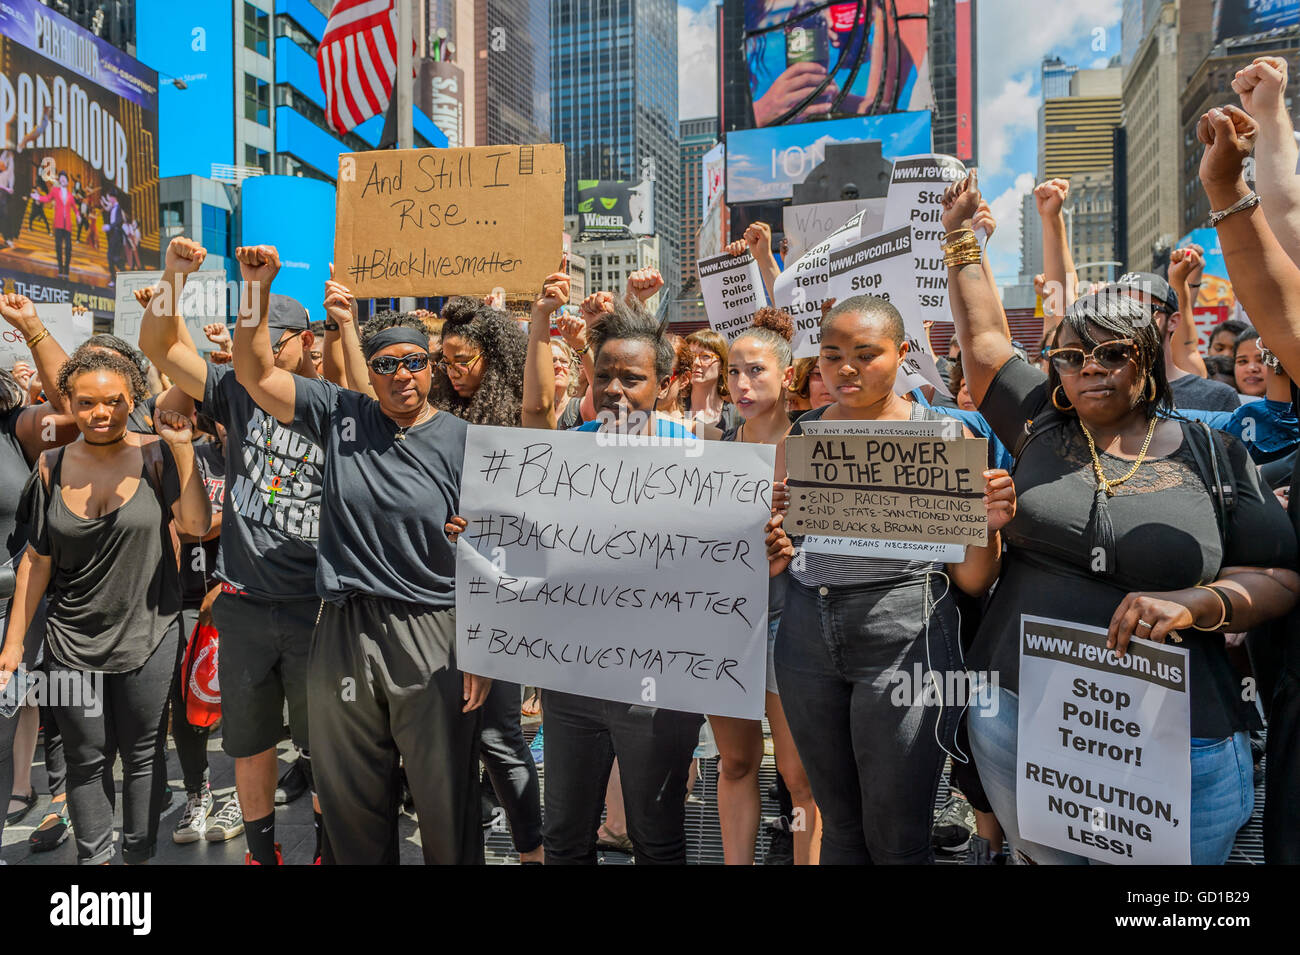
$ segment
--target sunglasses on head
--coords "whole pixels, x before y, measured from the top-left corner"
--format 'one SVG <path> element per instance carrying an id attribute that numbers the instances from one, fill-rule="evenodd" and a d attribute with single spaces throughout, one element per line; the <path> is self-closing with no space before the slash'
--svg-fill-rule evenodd
<path id="1" fill-rule="evenodd" d="M 416 352 L 399 358 L 391 356 L 379 356 L 369 361 L 369 366 L 375 373 L 386 376 L 394 374 L 400 366 L 405 368 L 412 373 L 416 373 L 425 369 L 429 363 L 430 357 L 427 353 Z"/>
<path id="2" fill-rule="evenodd" d="M 1046 355 L 1060 374 L 1073 374 L 1080 372 L 1089 359 L 1107 370 L 1115 370 L 1134 360 L 1136 352 L 1135 343 L 1128 339 L 1120 339 L 1099 344 L 1089 352 L 1078 345 L 1052 349 Z"/>

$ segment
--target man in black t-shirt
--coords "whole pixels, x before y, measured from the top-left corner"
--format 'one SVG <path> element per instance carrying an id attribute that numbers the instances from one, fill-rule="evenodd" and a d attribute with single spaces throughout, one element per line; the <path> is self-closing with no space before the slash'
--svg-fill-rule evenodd
<path id="1" fill-rule="evenodd" d="M 220 633 L 219 677 L 223 695 L 223 748 L 235 759 L 238 802 L 219 811 L 206 835 L 211 842 L 239 835 L 241 811 L 250 864 L 279 864 L 282 858 L 274 837 L 274 797 L 277 775 L 276 745 L 282 736 L 282 710 L 287 700 L 291 736 L 306 760 L 310 756 L 306 680 L 308 652 L 320 604 L 315 587 L 323 450 L 300 430 L 282 425 L 259 409 L 228 366 L 209 365 L 189 341 L 176 308 L 186 276 L 201 265 L 207 252 L 194 241 L 178 236 L 168 245 L 161 284 L 143 314 L 139 342 L 146 355 L 228 433 L 222 528 L 215 575 L 223 587 L 212 608 L 213 621 Z M 269 305 L 276 366 L 314 380 L 315 370 L 309 354 L 312 339 L 305 308 L 285 296 L 273 296 Z M 319 857 L 321 828 L 318 803 L 315 799 Z"/>

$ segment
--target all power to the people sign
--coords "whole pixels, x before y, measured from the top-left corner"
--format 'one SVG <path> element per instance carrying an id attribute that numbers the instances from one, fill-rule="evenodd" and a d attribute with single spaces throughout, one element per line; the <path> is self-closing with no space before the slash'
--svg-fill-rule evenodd
<path id="1" fill-rule="evenodd" d="M 596 698 L 691 712 L 754 719 L 762 718 L 765 692 L 768 574 L 763 528 L 770 516 L 775 447 L 765 445 L 471 426 L 466 443 L 461 515 L 469 522 L 457 549 L 457 660 L 466 672 Z"/>
<path id="2" fill-rule="evenodd" d="M 1119 864 L 1190 864 L 1190 714 L 1186 649 L 1134 638 L 1122 659 L 1106 647 L 1106 630 L 1023 614 L 1021 621 L 1020 681 L 1016 792 L 1019 829 L 1026 840 L 1094 859 Z"/>

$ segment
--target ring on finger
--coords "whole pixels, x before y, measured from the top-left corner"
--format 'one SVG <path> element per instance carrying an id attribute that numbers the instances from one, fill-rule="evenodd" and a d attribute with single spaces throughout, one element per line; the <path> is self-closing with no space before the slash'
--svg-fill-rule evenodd
<path id="1" fill-rule="evenodd" d="M 1149 630 L 1152 629 L 1152 624 L 1144 620 L 1139 620 L 1136 625 L 1139 627 L 1143 627 Z"/>

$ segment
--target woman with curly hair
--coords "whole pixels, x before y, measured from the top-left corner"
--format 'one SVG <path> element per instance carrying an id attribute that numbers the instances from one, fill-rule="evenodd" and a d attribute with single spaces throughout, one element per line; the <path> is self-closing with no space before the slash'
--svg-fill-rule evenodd
<path id="1" fill-rule="evenodd" d="M 686 407 L 692 419 L 717 427 L 724 432 L 739 427 L 740 419 L 727 391 L 726 372 L 728 353 L 726 342 L 720 334 L 711 329 L 702 329 L 688 335 L 686 341 L 692 352 L 693 362 Z"/>
<path id="2" fill-rule="evenodd" d="M 524 368 L 529 346 L 528 336 L 511 315 L 469 297 L 453 297 L 443 309 L 442 353 L 430 398 L 432 404 L 473 424 L 554 428 L 544 414 L 526 414 L 523 407 Z M 536 765 L 520 726 L 521 686 L 495 680 L 484 704 L 481 757 L 506 815 L 521 862 L 539 862 L 543 859 L 540 783 Z M 554 414 L 563 411 L 557 386 Z M 560 365 L 551 342 L 553 369 Z"/>
<path id="3" fill-rule="evenodd" d="M 106 864 L 113 854 L 113 806 L 104 785 L 116 749 L 124 765 L 122 855 L 127 864 L 146 862 L 154 853 L 164 780 L 164 730 L 169 693 L 183 645 L 177 532 L 201 538 L 212 523 L 208 495 L 196 466 L 188 417 L 159 409 L 156 422 L 162 439 L 129 432 L 128 416 L 148 392 L 138 365 L 117 353 L 82 347 L 63 365 L 56 385 L 76 421 L 81 437 L 63 449 L 43 453 L 23 492 L 29 543 L 18 568 L 14 600 L 0 662 L 0 684 L 6 684 L 22 659 L 27 630 L 41 598 L 49 593 L 45 638 L 51 657 L 49 677 L 53 685 L 87 687 L 103 705 L 92 707 L 61 700 L 55 710 L 66 748 L 69 805 L 76 837 L 78 861 L 84 864 Z"/>

